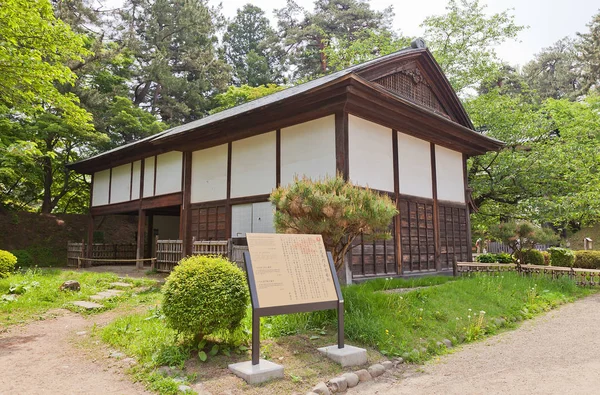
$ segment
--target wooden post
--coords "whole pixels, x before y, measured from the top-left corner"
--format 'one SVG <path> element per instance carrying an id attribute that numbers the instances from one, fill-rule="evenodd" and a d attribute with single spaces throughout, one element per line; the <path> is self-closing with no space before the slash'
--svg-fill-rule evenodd
<path id="1" fill-rule="evenodd" d="M 434 230 L 434 239 L 435 263 L 436 271 L 441 271 L 441 262 L 440 225 L 439 209 L 437 193 L 437 172 L 436 165 L 435 144 L 431 142 L 430 147 L 432 179 L 433 214 Z M 455 253 L 453 249 L 453 257 Z"/>
<path id="2" fill-rule="evenodd" d="M 154 257 L 153 252 L 154 241 L 153 228 L 153 214 L 149 213 L 147 213 L 147 246 L 148 250 L 147 255 L 145 258 L 150 258 Z"/>
<path id="3" fill-rule="evenodd" d="M 90 215 L 89 217 L 88 228 L 87 241 L 86 258 L 90 259 L 92 258 L 93 246 L 94 223 L 94 216 Z M 86 267 L 90 266 L 91 265 L 91 261 L 87 261 L 81 266 Z M 82 248 L 83 250 L 83 245 Z"/>
<path id="4" fill-rule="evenodd" d="M 191 255 L 192 251 L 191 224 L 192 220 L 191 201 L 191 185 L 192 177 L 191 173 L 192 169 L 192 151 L 183 153 L 183 173 L 182 188 L 183 200 L 180 213 L 180 238 L 183 242 L 182 249 L 182 255 L 185 256 Z"/>
<path id="5" fill-rule="evenodd" d="M 137 238 L 136 243 L 137 243 L 136 250 L 136 259 L 145 259 L 144 252 L 144 244 L 145 222 L 145 218 L 146 214 L 145 210 L 139 209 L 138 214 Z M 136 263 L 136 269 L 143 269 L 144 263 L 138 260 Z"/>

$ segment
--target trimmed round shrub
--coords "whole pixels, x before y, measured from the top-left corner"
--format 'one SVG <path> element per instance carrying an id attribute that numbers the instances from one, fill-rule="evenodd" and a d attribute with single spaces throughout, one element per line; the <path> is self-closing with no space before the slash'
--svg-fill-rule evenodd
<path id="1" fill-rule="evenodd" d="M 523 251 L 523 258 L 524 264 L 533 265 L 544 265 L 544 258 L 543 254 L 539 251 L 534 249 L 529 250 Z"/>
<path id="2" fill-rule="evenodd" d="M 552 247 L 547 250 L 550 254 L 551 260 L 551 265 L 554 266 L 568 267 L 572 267 L 575 260 L 575 256 L 572 250 L 565 248 L 556 247 Z"/>
<path id="3" fill-rule="evenodd" d="M 575 261 L 573 267 L 577 268 L 590 269 L 600 269 L 600 251 L 584 250 L 575 251 Z"/>
<path id="4" fill-rule="evenodd" d="M 9 252 L 4 250 L 0 250 L 0 278 L 5 278 L 9 276 L 14 270 L 17 262 L 17 258 L 13 254 Z"/>
<path id="5" fill-rule="evenodd" d="M 199 255 L 185 258 L 179 262 L 169 276 L 163 288 L 163 311 L 169 326 L 181 333 L 192 336 L 196 336 L 198 341 L 207 335 L 222 331 L 233 331 L 240 327 L 241 322 L 245 315 L 249 300 L 246 280 L 244 272 L 228 260 L 220 257 Z"/>
<path id="6" fill-rule="evenodd" d="M 32 255 L 29 251 L 25 250 L 15 250 L 10 252 L 17 258 L 17 266 L 24 268 L 30 267 L 34 266 L 34 259 Z"/>

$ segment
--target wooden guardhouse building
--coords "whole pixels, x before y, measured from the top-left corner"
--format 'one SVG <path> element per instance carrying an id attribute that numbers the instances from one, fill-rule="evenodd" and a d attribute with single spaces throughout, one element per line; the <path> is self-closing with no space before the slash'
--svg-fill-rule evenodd
<path id="1" fill-rule="evenodd" d="M 371 243 L 359 241 L 351 251 L 351 270 L 355 278 L 452 270 L 452 259 L 471 261 L 469 209 L 470 191 L 467 184 L 466 161 L 467 157 L 502 148 L 503 143 L 476 132 L 463 106 L 431 54 L 418 39 L 411 47 L 174 128 L 70 165 L 77 172 L 92 175 L 90 240 L 95 220 L 101 216 L 119 214 L 138 215 L 137 258 L 151 255 L 153 237 L 182 240 L 184 254 L 190 254 L 193 240 L 225 240 L 244 236 L 248 232 L 274 232 L 272 206 L 268 201 L 269 194 L 276 186 L 289 184 L 297 174 L 316 179 L 340 173 L 357 185 L 369 187 L 393 197 L 400 213 L 394 221 L 391 241 Z"/>

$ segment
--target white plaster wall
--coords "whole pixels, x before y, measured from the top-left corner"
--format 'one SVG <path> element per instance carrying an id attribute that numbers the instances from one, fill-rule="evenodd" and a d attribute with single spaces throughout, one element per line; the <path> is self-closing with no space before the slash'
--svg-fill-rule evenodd
<path id="1" fill-rule="evenodd" d="M 231 237 L 245 237 L 246 233 L 252 233 L 252 204 L 242 204 L 238 205 L 232 205 L 232 216 Z"/>
<path id="2" fill-rule="evenodd" d="M 295 175 L 306 176 L 312 179 L 321 179 L 327 176 L 335 176 L 336 172 L 335 127 L 335 117 L 333 115 L 281 129 L 281 184 L 286 185 L 293 182 Z"/>
<path id="3" fill-rule="evenodd" d="M 167 216 L 155 215 L 153 218 L 153 228 L 158 230 L 158 235 L 160 240 L 179 240 L 179 234 L 180 216 Z"/>
<path id="4" fill-rule="evenodd" d="M 150 157 L 145 159 L 144 166 L 144 179 L 143 198 L 154 196 L 154 177 L 155 157 Z"/>
<path id="5" fill-rule="evenodd" d="M 131 196 L 132 200 L 135 200 L 140 198 L 140 193 L 141 171 L 141 161 L 135 161 L 134 163 L 133 161 L 132 188 L 132 192 Z"/>
<path id="6" fill-rule="evenodd" d="M 179 192 L 182 190 L 182 174 L 183 168 L 182 164 L 183 156 L 183 152 L 172 151 L 157 156 L 156 187 L 156 195 L 160 195 Z"/>
<path id="7" fill-rule="evenodd" d="M 269 193 L 276 187 L 276 132 L 271 132 L 232 142 L 231 179 L 231 197 L 237 197 L 250 196 Z"/>
<path id="8" fill-rule="evenodd" d="M 248 233 L 275 233 L 273 222 L 274 210 L 274 206 L 269 202 L 258 202 L 260 203 L 255 203 L 235 205 L 232 206 L 232 237 L 244 237 Z"/>
<path id="9" fill-rule="evenodd" d="M 273 222 L 274 212 L 274 205 L 270 202 L 261 202 L 259 203 L 253 203 L 252 206 L 253 210 L 252 219 L 252 233 L 275 233 L 275 230 Z"/>
<path id="10" fill-rule="evenodd" d="M 109 200 L 109 191 L 110 173 L 109 169 L 94 173 L 93 181 L 93 185 L 92 206 L 98 206 L 108 204 Z"/>
<path id="11" fill-rule="evenodd" d="M 398 147 L 399 187 L 400 193 L 415 196 L 427 198 L 433 198 L 432 183 L 431 154 L 430 142 L 402 133 L 398 132 Z"/>
<path id="12" fill-rule="evenodd" d="M 191 203 L 195 203 L 224 199 L 227 197 L 227 156 L 228 146 L 225 144 L 218 146 L 193 152 L 192 157 Z"/>
<path id="13" fill-rule="evenodd" d="M 130 200 L 131 176 L 131 164 L 129 163 L 127 164 L 112 168 L 112 177 L 110 195 L 111 193 L 110 202 L 112 204 L 128 201 Z"/>
<path id="14" fill-rule="evenodd" d="M 435 148 L 437 177 L 437 196 L 439 200 L 444 200 L 465 203 L 465 190 L 463 174 L 463 164 L 462 153 L 455 151 L 436 145 Z"/>
<path id="15" fill-rule="evenodd" d="M 394 190 L 394 174 L 393 155 L 392 130 L 382 126 L 349 114 L 348 137 L 349 178 L 354 184 L 379 190 L 393 192 Z"/>

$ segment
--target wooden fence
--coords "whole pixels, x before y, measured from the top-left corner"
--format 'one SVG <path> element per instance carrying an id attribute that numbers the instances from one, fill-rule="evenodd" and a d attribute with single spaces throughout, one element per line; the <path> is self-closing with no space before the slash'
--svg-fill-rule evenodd
<path id="1" fill-rule="evenodd" d="M 194 240 L 192 244 L 192 255 L 220 255 L 226 257 L 239 265 L 242 269 L 244 268 L 243 259 L 243 252 L 248 250 L 248 246 L 237 246 L 226 240 L 210 241 L 196 241 Z M 183 257 L 183 242 L 180 240 L 160 240 L 156 239 L 156 262 L 154 268 L 160 272 L 170 272 L 174 267 Z"/>
<path id="2" fill-rule="evenodd" d="M 499 242 L 489 242 L 487 246 L 487 253 L 507 253 L 512 254 L 512 249 L 506 244 Z M 534 249 L 541 251 L 545 251 L 552 246 L 549 245 L 541 244 L 535 244 Z"/>
<path id="3" fill-rule="evenodd" d="M 90 262 L 92 266 L 110 265 L 133 264 L 135 265 L 135 261 L 126 263 L 122 262 L 113 262 L 113 260 L 129 260 L 136 259 L 136 244 L 117 244 L 95 243 L 92 246 L 91 257 L 89 257 L 95 261 Z M 78 261 L 82 258 L 86 258 L 86 253 L 87 245 L 82 242 L 80 243 L 68 242 L 67 249 L 67 266 L 72 267 L 78 267 Z"/>
<path id="4" fill-rule="evenodd" d="M 454 265 L 454 276 L 469 276 L 478 273 L 492 275 L 498 275 L 505 272 L 518 272 L 524 275 L 544 275 L 555 279 L 567 276 L 574 281 L 580 286 L 593 286 L 600 285 L 600 270 L 550 266 L 530 265 L 524 265 L 493 263 L 457 262 Z"/>

